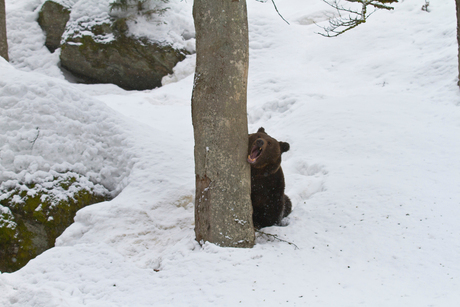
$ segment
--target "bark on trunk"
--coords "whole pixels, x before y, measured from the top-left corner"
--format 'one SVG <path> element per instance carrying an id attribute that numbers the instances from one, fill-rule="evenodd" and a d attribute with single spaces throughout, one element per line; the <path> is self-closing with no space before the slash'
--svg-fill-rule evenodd
<path id="1" fill-rule="evenodd" d="M 252 206 L 250 196 L 250 167 L 246 160 L 248 136 L 246 99 L 247 95 L 247 80 L 249 55 L 248 46 L 248 30 L 246 6 L 245 0 L 195 0 L 193 10 L 196 33 L 197 61 L 192 99 L 192 119 L 194 128 L 195 148 L 196 195 L 195 202 L 195 232 L 197 241 L 206 241 L 228 247 L 252 247 L 254 243 L 254 230 L 252 220 Z"/>
<path id="2" fill-rule="evenodd" d="M 458 65 L 459 75 L 458 84 L 460 87 L 460 0 L 455 0 L 456 4 L 457 25 L 457 32 L 458 50 Z"/>
<path id="3" fill-rule="evenodd" d="M 8 52 L 7 38 L 6 23 L 5 1 L 6 0 L 0 0 L 0 55 L 8 61 L 9 61 Z"/>

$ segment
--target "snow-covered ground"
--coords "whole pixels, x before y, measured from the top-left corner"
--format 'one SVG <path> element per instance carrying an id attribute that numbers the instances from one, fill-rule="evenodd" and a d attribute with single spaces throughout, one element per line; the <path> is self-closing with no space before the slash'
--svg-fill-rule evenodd
<path id="1" fill-rule="evenodd" d="M 260 236 L 252 249 L 221 248 L 210 244 L 199 245 L 194 239 L 193 222 L 194 163 L 190 103 L 194 57 L 190 56 L 176 68 L 176 77 L 169 77 L 162 88 L 139 92 L 128 92 L 111 85 L 80 85 L 68 83 L 58 68 L 58 53 L 50 54 L 44 46 L 44 37 L 35 20 L 41 0 L 6 0 L 11 65 L 0 59 L 0 120 L 1 178 L 7 175 L 11 181 L 40 172 L 69 168 L 122 191 L 114 200 L 86 207 L 78 212 L 74 222 L 56 242 L 56 247 L 46 251 L 17 272 L 0 274 L 0 306 L 276 306 L 459 306 L 460 299 L 460 97 L 457 85 L 457 55 L 455 1 L 430 1 L 430 12 L 421 11 L 423 0 L 405 0 L 395 5 L 395 11 L 378 11 L 363 25 L 337 38 L 325 38 L 315 33 L 321 30 L 313 21 L 326 25 L 325 17 L 331 9 L 320 0 L 276 0 L 277 6 L 290 25 L 280 19 L 271 4 L 248 0 L 250 35 L 250 62 L 248 104 L 249 132 L 263 126 L 274 138 L 291 143 L 291 150 L 283 156 L 283 167 L 287 183 L 286 192 L 293 201 L 293 210 L 286 227 L 271 227 L 264 230 L 298 246 Z M 184 12 L 191 12 L 192 1 L 172 0 L 172 6 L 182 5 L 180 24 L 184 25 Z"/>

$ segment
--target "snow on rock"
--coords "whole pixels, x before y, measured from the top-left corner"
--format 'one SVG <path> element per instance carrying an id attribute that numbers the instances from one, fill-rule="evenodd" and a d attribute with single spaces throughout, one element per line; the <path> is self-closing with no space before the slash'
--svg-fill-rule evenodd
<path id="1" fill-rule="evenodd" d="M 173 69 L 173 74 L 168 75 L 164 77 L 163 76 L 162 83 L 163 87 L 164 85 L 172 83 L 177 82 L 190 76 L 194 74 L 195 70 L 196 54 L 192 54 L 194 55 L 189 55 L 182 61 L 176 64 L 176 65 Z"/>
<path id="2" fill-rule="evenodd" d="M 127 148 L 129 144 L 126 132 L 119 127 L 121 120 L 115 113 L 99 102 L 72 88 L 62 81 L 32 73 L 26 73 L 16 70 L 1 58 L 0 67 L 0 150 L 0 183 L 8 180 L 27 181 L 34 181 L 34 177 L 46 177 L 50 171 L 61 173 L 71 171 L 85 176 L 95 183 L 99 183 L 112 191 L 119 192 L 125 184 L 124 180 L 129 173 L 132 166 L 132 155 Z"/>
<path id="3" fill-rule="evenodd" d="M 91 36 L 96 42 L 107 43 L 115 39 L 112 33 L 108 34 L 104 33 L 100 34 L 94 34 L 91 30 L 95 25 L 111 24 L 109 12 L 109 0 L 99 0 L 95 1 L 89 0 L 78 0 L 73 5 L 71 9 L 70 18 L 67 24 L 66 29 L 62 37 L 61 43 L 65 42 L 70 37 Z"/>
<path id="4" fill-rule="evenodd" d="M 137 37 L 147 38 L 152 41 L 167 45 L 171 45 L 174 49 L 186 49 L 190 52 L 194 52 L 194 36 L 193 23 L 190 19 L 191 9 L 191 5 L 182 1 L 177 0 L 173 0 L 166 5 L 160 1 L 161 7 L 168 8 L 166 12 L 160 15 L 154 14 L 151 17 L 141 14 L 134 13 L 127 18 L 129 33 Z M 67 30 L 63 36 L 63 41 L 68 36 L 75 36 L 74 32 L 81 32 L 80 35 L 94 35 L 89 31 L 84 31 L 98 24 L 110 23 L 114 16 L 119 17 L 116 11 L 110 12 L 109 5 L 112 1 L 108 0 L 78 0 L 73 4 Z M 97 41 L 108 42 L 114 39 L 114 36 L 96 37 Z M 145 8 L 146 11 L 150 8 Z"/>
<path id="5" fill-rule="evenodd" d="M 145 37 L 154 41 L 170 45 L 175 49 L 185 49 L 191 53 L 195 51 L 195 33 L 193 19 L 191 18 L 193 1 L 175 0 L 171 0 L 163 6 L 170 8 L 161 16 L 154 16 L 152 20 L 146 16 L 141 16 L 133 20 L 128 20 L 129 31 L 136 37 Z M 160 1 L 156 1 L 157 3 L 161 3 Z"/>

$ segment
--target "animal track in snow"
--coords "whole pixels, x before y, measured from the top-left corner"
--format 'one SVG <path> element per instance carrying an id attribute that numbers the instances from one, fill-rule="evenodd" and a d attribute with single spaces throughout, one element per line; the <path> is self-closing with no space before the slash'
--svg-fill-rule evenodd
<path id="1" fill-rule="evenodd" d="M 303 161 L 301 163 L 300 161 L 297 167 L 297 172 L 302 175 L 309 176 L 314 176 L 318 174 L 321 175 L 326 175 L 327 171 L 325 170 L 324 166 L 318 164 L 314 164 L 310 165 L 307 162 Z"/>
<path id="2" fill-rule="evenodd" d="M 336 15 L 333 11 L 323 10 L 325 11 L 319 11 L 300 17 L 296 20 L 297 23 L 301 25 L 309 25 L 329 20 L 337 16 Z"/>
<path id="3" fill-rule="evenodd" d="M 295 98 L 287 96 L 284 96 L 278 99 L 269 101 L 264 104 L 261 109 L 253 109 L 250 111 L 249 120 L 250 123 L 253 124 L 260 120 L 265 121 L 273 117 L 273 113 L 280 114 L 284 113 L 289 111 L 293 105 L 295 105 L 298 100 Z"/>
<path id="4" fill-rule="evenodd" d="M 299 159 L 292 159 L 294 160 L 289 160 L 284 163 L 283 168 L 286 174 L 287 188 L 286 194 L 291 198 L 294 204 L 303 203 L 317 193 L 326 190 L 325 185 L 325 177 L 328 173 L 324 166 L 317 164 L 311 164 L 311 165 L 304 161 Z"/>

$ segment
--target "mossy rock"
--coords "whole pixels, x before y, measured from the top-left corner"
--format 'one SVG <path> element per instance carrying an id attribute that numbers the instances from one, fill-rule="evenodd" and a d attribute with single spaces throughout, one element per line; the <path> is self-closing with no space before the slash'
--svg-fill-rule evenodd
<path id="1" fill-rule="evenodd" d="M 56 238 L 72 223 L 77 211 L 86 206 L 111 199 L 110 192 L 101 186 L 90 183 L 83 177 L 74 173 L 65 173 L 42 180 L 38 183 L 20 183 L 1 185 L 0 190 L 0 245 L 0 272 L 12 272 L 18 270 L 39 254 L 54 246 Z"/>
<path id="2" fill-rule="evenodd" d="M 110 83 L 115 84 L 127 90 L 145 90 L 160 87 L 162 78 L 167 75 L 173 73 L 173 67 L 185 58 L 188 52 L 184 50 L 177 50 L 169 45 L 151 42 L 147 40 L 126 35 L 128 29 L 125 19 L 118 19 L 109 24 L 98 24 L 87 30 L 91 31 L 93 35 L 83 35 L 77 31 L 67 38 L 61 47 L 61 66 L 87 83 Z"/>
<path id="3" fill-rule="evenodd" d="M 45 45 L 52 52 L 61 47 L 60 59 L 61 66 L 75 76 L 82 82 L 90 84 L 99 83 L 111 83 L 127 90 L 144 90 L 160 87 L 162 78 L 167 75 L 173 73 L 173 67 L 180 61 L 184 60 L 188 52 L 183 49 L 175 49 L 170 45 L 146 40 L 128 35 L 129 31 L 126 18 L 112 18 L 100 19 L 96 18 L 79 20 L 68 23 L 72 7 L 67 7 L 51 0 L 46 0 L 39 12 L 38 22 L 45 33 L 46 39 Z M 162 9 L 144 12 L 160 14 Z"/>

